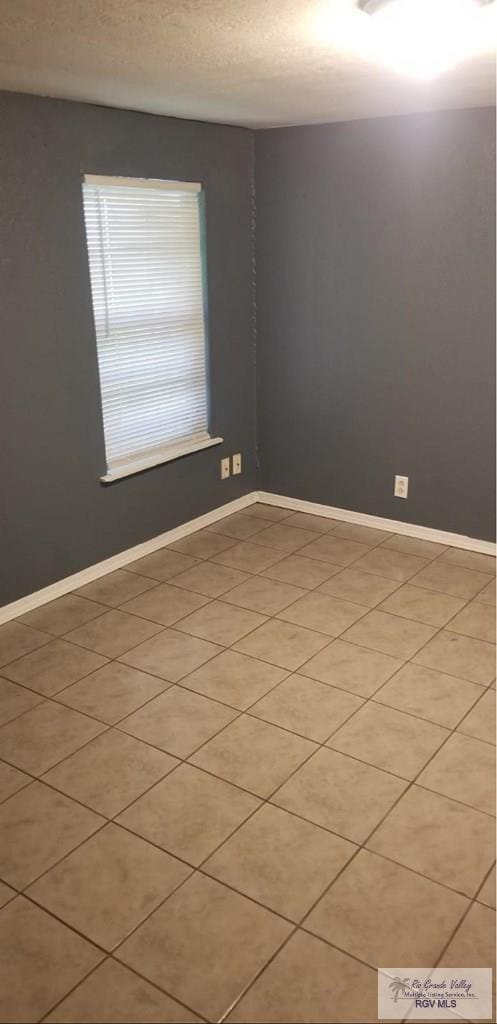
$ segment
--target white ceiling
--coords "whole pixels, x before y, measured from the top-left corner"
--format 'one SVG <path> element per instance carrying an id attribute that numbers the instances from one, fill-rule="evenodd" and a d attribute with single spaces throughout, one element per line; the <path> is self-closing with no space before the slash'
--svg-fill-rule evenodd
<path id="1" fill-rule="evenodd" d="M 155 113 L 256 127 L 336 121 L 442 108 L 494 105 L 495 99 L 495 67 L 492 52 L 467 62 L 434 81 L 412 81 L 339 50 L 323 27 L 322 10 L 338 0 L 0 0 L 0 88 L 97 103 Z"/>

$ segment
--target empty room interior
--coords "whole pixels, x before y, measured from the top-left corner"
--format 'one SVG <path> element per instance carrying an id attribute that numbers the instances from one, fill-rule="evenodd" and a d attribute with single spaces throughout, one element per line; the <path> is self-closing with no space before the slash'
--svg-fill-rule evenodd
<path id="1" fill-rule="evenodd" d="M 495 1021 L 495 70 L 497 0 L 0 0 L 0 1023 L 83 1024 L 335 1024 L 416 1020 Z"/>

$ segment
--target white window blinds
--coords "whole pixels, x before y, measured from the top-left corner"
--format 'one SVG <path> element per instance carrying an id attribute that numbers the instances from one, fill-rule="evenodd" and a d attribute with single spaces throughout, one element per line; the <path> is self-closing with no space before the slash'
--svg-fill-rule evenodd
<path id="1" fill-rule="evenodd" d="M 82 186 L 94 313 L 108 474 L 104 479 L 114 479 L 213 443 L 208 432 L 205 320 L 201 241 L 200 184 L 86 176 Z"/>

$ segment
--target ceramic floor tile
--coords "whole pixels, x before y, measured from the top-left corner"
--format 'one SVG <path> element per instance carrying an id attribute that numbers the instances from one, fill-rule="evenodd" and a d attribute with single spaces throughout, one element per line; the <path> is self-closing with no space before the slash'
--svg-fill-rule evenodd
<path id="1" fill-rule="evenodd" d="M 388 612 L 432 626 L 444 626 L 464 605 L 464 600 L 413 586 L 408 584 L 402 587 L 381 604 L 380 610 Z"/>
<path id="2" fill-rule="evenodd" d="M 248 636 L 236 644 L 236 650 L 287 669 L 294 670 L 298 668 L 326 645 L 329 641 L 326 635 L 293 624 L 271 619 Z"/>
<path id="3" fill-rule="evenodd" d="M 65 999 L 46 1019 L 47 1024 L 100 1024 L 104 1021 L 108 1024 L 181 1024 L 188 1024 L 200 1021 L 197 1016 L 114 960 L 107 959 Z"/>
<path id="4" fill-rule="evenodd" d="M 43 698 L 38 694 L 32 692 L 5 679 L 0 678 L 0 725 L 3 725 L 39 704 Z"/>
<path id="5" fill-rule="evenodd" d="M 327 533 L 338 526 L 338 521 L 327 517 L 299 512 L 291 514 L 285 521 L 285 525 L 306 529 L 318 533 Z"/>
<path id="6" fill-rule="evenodd" d="M 469 713 L 459 725 L 458 731 L 466 735 L 495 745 L 496 741 L 496 700 L 495 691 L 489 690 L 483 694 Z"/>
<path id="7" fill-rule="evenodd" d="M 103 576 L 73 592 L 79 596 L 85 597 L 98 603 L 113 607 L 117 607 L 123 603 L 155 586 L 157 581 L 125 570 L 120 569 Z"/>
<path id="8" fill-rule="evenodd" d="M 360 525 L 352 523 L 339 522 L 335 530 L 335 536 L 363 543 L 370 547 L 378 546 L 392 535 L 383 530 Z"/>
<path id="9" fill-rule="evenodd" d="M 426 567 L 410 581 L 413 585 L 440 592 L 468 600 L 476 595 L 490 580 L 490 575 L 449 564 L 438 559 Z"/>
<path id="10" fill-rule="evenodd" d="M 481 695 L 482 691 L 480 687 L 465 680 L 412 663 L 408 663 L 404 666 L 373 695 L 375 701 L 449 728 L 454 728 Z"/>
<path id="11" fill-rule="evenodd" d="M 492 579 L 483 590 L 478 593 L 475 598 L 476 601 L 493 606 L 495 609 L 496 603 L 496 588 L 495 579 Z"/>
<path id="12" fill-rule="evenodd" d="M 357 563 L 356 568 L 362 571 L 368 572 L 400 582 L 404 582 L 412 577 L 427 565 L 426 560 L 415 555 L 411 555 L 381 546 L 369 552 Z"/>
<path id="13" fill-rule="evenodd" d="M 34 775 L 39 775 L 97 735 L 105 728 L 102 724 L 51 701 L 46 701 L 0 728 L 0 756 L 17 767 Z"/>
<path id="14" fill-rule="evenodd" d="M 184 618 L 177 625 L 177 629 L 205 640 L 225 646 L 229 646 L 265 622 L 265 617 L 255 612 L 218 601 L 213 601 Z"/>
<path id="15" fill-rule="evenodd" d="M 285 522 L 269 526 L 257 536 L 257 544 L 264 545 L 289 554 L 298 550 L 317 538 L 319 534 L 310 530 L 290 526 Z"/>
<path id="16" fill-rule="evenodd" d="M 232 604 L 258 612 L 264 615 L 274 615 L 306 594 L 305 589 L 259 576 L 253 576 L 224 595 L 224 601 Z"/>
<path id="17" fill-rule="evenodd" d="M 180 687 L 173 686 L 127 718 L 119 724 L 119 729 L 166 751 L 176 757 L 185 758 L 233 720 L 237 712 L 219 703 Z"/>
<path id="18" fill-rule="evenodd" d="M 0 1020 L 11 1023 L 41 1020 L 54 1005 L 83 978 L 102 958 L 102 953 L 85 940 L 22 897 L 18 897 L 2 909 L 0 917 Z"/>
<path id="19" fill-rule="evenodd" d="M 130 666 L 149 672 L 172 683 L 180 680 L 221 651 L 221 647 L 174 630 L 163 630 L 159 635 L 141 644 L 123 656 L 119 659 Z"/>
<path id="20" fill-rule="evenodd" d="M 292 515 L 292 510 L 283 508 L 260 502 L 258 502 L 246 508 L 247 514 L 254 516 L 258 516 L 262 518 L 273 522 L 277 522 L 287 518 Z"/>
<path id="21" fill-rule="evenodd" d="M 207 603 L 208 599 L 195 593 L 174 586 L 167 583 L 157 585 L 151 590 L 134 598 L 122 605 L 121 611 L 127 612 L 166 626 L 171 625 Z"/>
<path id="22" fill-rule="evenodd" d="M 244 1024 L 248 1021 L 271 1024 L 304 1024 L 323 1022 L 330 1024 L 369 1024 L 377 1021 L 377 972 L 304 932 L 297 932 L 278 954 L 227 1017 L 227 1022 Z"/>
<path id="23" fill-rule="evenodd" d="M 406 793 L 367 843 L 368 848 L 468 896 L 474 896 L 495 859 L 495 822 L 490 816 L 415 785 Z"/>
<path id="24" fill-rule="evenodd" d="M 79 626 L 89 622 L 108 610 L 105 606 L 70 593 L 31 611 L 20 618 L 21 622 L 55 636 L 60 636 Z"/>
<path id="25" fill-rule="evenodd" d="M 91 742 L 44 775 L 43 781 L 106 817 L 112 817 L 122 810 L 151 786 L 166 775 L 177 763 L 173 757 L 118 731 L 109 730 Z"/>
<path id="26" fill-rule="evenodd" d="M 288 671 L 231 650 L 226 650 L 181 680 L 181 685 L 196 692 L 215 699 L 240 710 L 245 710 L 285 678 Z"/>
<path id="27" fill-rule="evenodd" d="M 370 702 L 362 708 L 332 736 L 327 744 L 332 748 L 407 779 L 414 779 L 430 758 L 450 734 L 448 730 L 399 711 Z"/>
<path id="28" fill-rule="evenodd" d="M 248 984 L 273 955 L 289 933 L 291 926 L 268 911 L 205 876 L 194 875 L 119 948 L 119 958 L 203 1016 L 211 1020 L 219 1020 Z"/>
<path id="29" fill-rule="evenodd" d="M 496 560 L 494 556 L 473 552 L 455 547 L 451 547 L 441 556 L 441 562 L 495 575 L 496 573 Z"/>
<path id="30" fill-rule="evenodd" d="M 354 842 L 362 843 L 406 788 L 407 783 L 391 775 L 332 750 L 322 748 L 272 797 L 272 802 L 317 824 L 325 827 Z"/>
<path id="31" fill-rule="evenodd" d="M 213 562 L 232 568 L 255 574 L 279 561 L 283 555 L 282 551 L 247 541 L 240 543 L 213 557 Z"/>
<path id="32" fill-rule="evenodd" d="M 0 626 L 0 666 L 4 666 L 25 654 L 49 642 L 50 637 L 44 633 L 25 625 L 18 621 L 11 621 Z"/>
<path id="33" fill-rule="evenodd" d="M 325 633 L 329 636 L 336 637 L 365 614 L 368 609 L 360 605 L 336 598 L 324 593 L 314 591 L 306 594 L 294 603 L 279 613 L 278 618 L 286 621 Z"/>
<path id="34" fill-rule="evenodd" d="M 321 592 L 368 607 L 374 607 L 387 597 L 399 587 L 398 581 L 394 581 L 350 567 L 341 571 L 322 584 L 319 588 Z"/>
<path id="35" fill-rule="evenodd" d="M 183 764 L 120 815 L 119 823 L 149 841 L 193 865 L 197 866 L 225 840 L 259 805 L 260 801 L 251 795 L 190 765 Z"/>
<path id="36" fill-rule="evenodd" d="M 29 887 L 29 897 L 108 951 L 112 950 L 187 877 L 191 869 L 166 853 L 115 825 L 109 824 Z"/>
<path id="37" fill-rule="evenodd" d="M 410 658 L 434 636 L 435 629 L 426 625 L 383 612 L 377 611 L 371 611 L 344 633 L 343 639 L 350 642 L 405 660 Z"/>
<path id="38" fill-rule="evenodd" d="M 361 707 L 362 702 L 361 698 L 333 687 L 299 675 L 292 675 L 274 689 L 251 708 L 250 714 L 315 741 L 321 743 L 351 715 Z"/>
<path id="39" fill-rule="evenodd" d="M 301 674 L 338 687 L 364 697 L 369 697 L 402 666 L 402 662 L 398 659 L 348 643 L 337 639 L 299 669 Z"/>
<path id="40" fill-rule="evenodd" d="M 441 959 L 440 965 L 459 967 L 462 963 L 466 967 L 488 967 L 494 971 L 496 958 L 495 941 L 496 928 L 495 911 L 476 903 L 472 906 Z"/>
<path id="41" fill-rule="evenodd" d="M 198 564 L 197 559 L 165 547 L 126 565 L 126 570 L 151 578 L 157 581 L 166 581 L 171 578 L 194 567 Z"/>
<path id="42" fill-rule="evenodd" d="M 496 870 L 495 865 L 485 881 L 481 889 L 479 890 L 477 898 L 479 902 L 483 903 L 495 909 L 496 905 Z"/>
<path id="43" fill-rule="evenodd" d="M 192 568 L 174 577 L 174 586 L 190 590 L 207 597 L 214 598 L 218 597 L 250 578 L 248 574 L 235 569 L 205 561 L 199 563 Z"/>
<path id="44" fill-rule="evenodd" d="M 414 661 L 418 664 L 457 676 L 482 686 L 490 685 L 495 676 L 495 648 L 492 644 L 470 638 L 446 630 L 439 633 L 421 650 L 416 654 Z"/>
<path id="45" fill-rule="evenodd" d="M 116 658 L 125 653 L 159 632 L 162 627 L 157 624 L 130 614 L 116 610 L 111 610 L 93 621 L 71 631 L 66 637 L 71 642 L 111 658 Z"/>
<path id="46" fill-rule="evenodd" d="M 19 770 L 0 760 L 0 803 L 24 787 L 32 782 L 32 778 Z"/>
<path id="47" fill-rule="evenodd" d="M 452 736 L 424 770 L 417 781 L 419 785 L 435 791 L 453 799 L 459 800 L 489 814 L 495 814 L 495 748 L 490 744 L 457 733 Z"/>
<path id="48" fill-rule="evenodd" d="M 334 536 L 335 531 L 332 533 L 313 541 L 300 551 L 303 556 L 329 562 L 337 566 L 347 566 L 358 560 L 370 550 L 368 545 L 362 544 Z"/>
<path id="49" fill-rule="evenodd" d="M 233 546 L 235 542 L 235 539 L 212 533 L 204 529 L 184 537 L 170 545 L 170 550 L 175 550 L 193 557 L 203 559 L 210 558 Z"/>
<path id="50" fill-rule="evenodd" d="M 455 616 L 447 627 L 452 631 L 463 634 L 470 637 L 495 643 L 496 635 L 496 622 L 495 611 L 493 607 L 477 601 L 473 601 Z"/>
<path id="51" fill-rule="evenodd" d="M 299 921 L 347 862 L 356 850 L 354 845 L 276 807 L 265 803 L 207 862 L 203 869 L 216 878 L 291 920 Z"/>
<path id="52" fill-rule="evenodd" d="M 439 956 L 448 940 L 447 963 L 486 961 L 495 894 L 492 778 L 495 691 L 493 559 L 483 555 L 258 502 L 0 628 L 0 758 L 0 825 L 6 838 L 0 849 L 0 941 L 3 914 L 24 902 L 14 891 L 29 884 L 31 895 L 82 934 L 117 955 L 97 966 L 103 954 L 45 998 L 62 973 L 45 920 L 89 950 L 96 948 L 29 902 L 34 923 L 13 1004 L 1 1019 L 97 1022 L 212 1020 L 322 1022 L 377 1021 L 375 964 L 402 960 L 424 966 Z M 41 957 L 39 937 L 48 943 L 47 968 L 40 982 L 29 957 Z M 300 930 L 277 952 L 296 924 L 310 911 Z M 469 897 L 478 899 L 459 928 Z"/>
<path id="53" fill-rule="evenodd" d="M 291 555 L 262 571 L 261 575 L 268 578 L 290 584 L 296 585 L 303 588 L 312 589 L 327 580 L 334 574 L 340 572 L 340 567 L 324 562 L 320 562 L 314 559 L 302 557 L 301 555 Z"/>
<path id="54" fill-rule="evenodd" d="M 307 740 L 248 716 L 242 716 L 190 758 L 192 763 L 261 797 L 267 797 L 290 776 L 315 749 L 315 745 Z"/>
<path id="55" fill-rule="evenodd" d="M 117 662 L 110 662 L 102 668 L 69 687 L 57 695 L 57 701 L 110 725 L 114 724 L 163 691 L 170 685 L 165 681 Z"/>
<path id="56" fill-rule="evenodd" d="M 33 775 L 40 775 L 104 730 L 105 726 L 88 717 L 50 701 L 46 701 L 0 728 L 0 756 L 13 765 Z"/>
<path id="57" fill-rule="evenodd" d="M 466 898 L 368 851 L 362 849 L 320 901 L 304 922 L 305 928 L 343 950 L 376 967 L 399 962 L 419 967 L 434 966 L 451 935 L 469 905 Z"/>
<path id="58" fill-rule="evenodd" d="M 0 822 L 3 838 L 0 850 L 0 875 L 8 883 L 17 888 L 23 888 L 53 865 L 99 828 L 105 822 L 101 817 L 41 783 L 34 782 L 11 797 L 0 806 Z"/>
<path id="59" fill-rule="evenodd" d="M 267 522 L 258 517 L 252 516 L 241 512 L 225 517 L 207 528 L 209 532 L 218 533 L 228 537 L 240 540 L 244 540 L 255 535 L 268 526 Z"/>
<path id="60" fill-rule="evenodd" d="M 13 662 L 3 670 L 3 674 L 12 681 L 20 683 L 45 696 L 51 696 L 67 686 L 90 673 L 106 663 L 106 658 L 91 651 L 85 650 L 63 640 L 53 640 L 53 641 Z"/>
<path id="61" fill-rule="evenodd" d="M 385 540 L 383 546 L 388 549 L 389 548 L 408 554 L 422 557 L 432 561 L 447 549 L 444 545 L 434 542 L 422 540 L 417 538 L 401 535 L 394 535 Z"/>

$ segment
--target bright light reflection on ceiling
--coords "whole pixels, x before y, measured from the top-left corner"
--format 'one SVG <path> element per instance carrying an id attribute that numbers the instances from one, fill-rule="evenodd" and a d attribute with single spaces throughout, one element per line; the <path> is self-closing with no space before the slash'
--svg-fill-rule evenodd
<path id="1" fill-rule="evenodd" d="M 482 53 L 494 51 L 496 39 L 496 2 L 480 4 L 477 0 L 386 0 L 370 13 L 360 9 L 356 0 L 329 0 L 321 8 L 317 21 L 317 31 L 321 39 L 329 40 L 334 49 L 347 51 L 366 60 L 384 65 L 403 75 L 419 79 L 432 79 L 460 63 Z"/>

